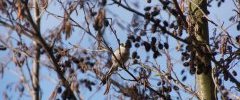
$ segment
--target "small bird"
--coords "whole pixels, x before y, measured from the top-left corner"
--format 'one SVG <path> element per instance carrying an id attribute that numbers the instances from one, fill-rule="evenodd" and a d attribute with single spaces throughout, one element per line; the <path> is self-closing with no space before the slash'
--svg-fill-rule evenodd
<path id="1" fill-rule="evenodd" d="M 107 73 L 102 79 L 102 83 L 105 84 L 106 82 L 106 80 L 107 82 L 109 78 L 113 73 L 113 72 L 117 71 L 119 66 L 120 66 L 126 62 L 128 60 L 130 52 L 130 47 L 123 44 L 120 44 L 120 47 L 114 51 L 114 56 L 113 54 L 111 58 L 112 60 L 112 65 L 108 72 Z"/>

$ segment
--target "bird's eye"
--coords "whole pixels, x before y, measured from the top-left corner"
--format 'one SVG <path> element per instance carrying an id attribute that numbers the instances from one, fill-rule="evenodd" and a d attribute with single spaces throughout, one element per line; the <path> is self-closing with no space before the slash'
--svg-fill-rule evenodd
<path id="1" fill-rule="evenodd" d="M 124 46 L 123 42 L 122 44 L 121 42 L 120 46 Z"/>

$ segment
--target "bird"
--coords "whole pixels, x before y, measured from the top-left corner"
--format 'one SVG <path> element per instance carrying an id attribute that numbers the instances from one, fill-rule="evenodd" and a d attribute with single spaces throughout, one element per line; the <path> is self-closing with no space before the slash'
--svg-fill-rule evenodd
<path id="1" fill-rule="evenodd" d="M 124 63 L 128 60 L 130 52 L 130 47 L 121 43 L 118 49 L 116 49 L 111 57 L 112 64 L 106 75 L 102 78 L 102 83 L 105 84 L 106 82 L 113 73 L 118 70 L 118 66 L 119 67 L 124 64 L 126 64 Z"/>

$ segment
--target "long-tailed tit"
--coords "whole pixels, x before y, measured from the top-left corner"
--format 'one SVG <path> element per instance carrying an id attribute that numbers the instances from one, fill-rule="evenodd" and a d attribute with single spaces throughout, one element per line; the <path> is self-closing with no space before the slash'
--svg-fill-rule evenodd
<path id="1" fill-rule="evenodd" d="M 122 44 L 120 44 L 119 48 L 114 51 L 114 56 L 113 54 L 111 58 L 112 62 L 112 66 L 111 67 L 105 76 L 103 77 L 102 82 L 103 84 L 107 83 L 105 82 L 108 81 L 109 77 L 116 71 L 118 70 L 118 67 L 123 66 L 121 65 L 126 64 L 124 63 L 128 60 L 130 52 L 130 46 Z"/>

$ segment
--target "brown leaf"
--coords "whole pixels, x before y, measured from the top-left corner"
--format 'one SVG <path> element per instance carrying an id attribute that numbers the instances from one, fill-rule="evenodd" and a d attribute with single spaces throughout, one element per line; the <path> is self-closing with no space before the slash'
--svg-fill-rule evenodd
<path id="1" fill-rule="evenodd" d="M 180 3 L 180 8 L 183 13 L 185 11 L 184 6 L 184 0 L 181 0 Z"/>
<path id="2" fill-rule="evenodd" d="M 23 12 L 21 11 L 23 11 L 21 2 L 19 1 L 16 2 L 17 12 L 17 19 L 18 17 L 21 21 L 23 18 Z"/>
<path id="3" fill-rule="evenodd" d="M 105 10 L 102 8 L 100 8 L 98 12 L 98 14 L 95 20 L 94 26 L 95 30 L 99 30 L 98 31 L 102 29 L 104 25 L 104 20 L 105 22 L 104 18 L 105 20 Z"/>
<path id="4" fill-rule="evenodd" d="M 6 9 L 7 7 L 7 3 L 3 0 L 1 0 L 0 3 L 0 10 Z"/>
<path id="5" fill-rule="evenodd" d="M 108 94 L 110 89 L 111 83 L 109 80 L 106 85 L 106 89 L 104 93 L 104 95 Z"/>
<path id="6" fill-rule="evenodd" d="M 220 46 L 220 52 L 222 55 L 225 54 L 227 45 L 227 37 L 222 37 L 222 40 Z"/>
<path id="7" fill-rule="evenodd" d="M 68 19 L 65 23 L 65 31 L 66 37 L 65 38 L 66 40 L 71 37 L 72 30 L 72 26 L 70 21 Z"/>

